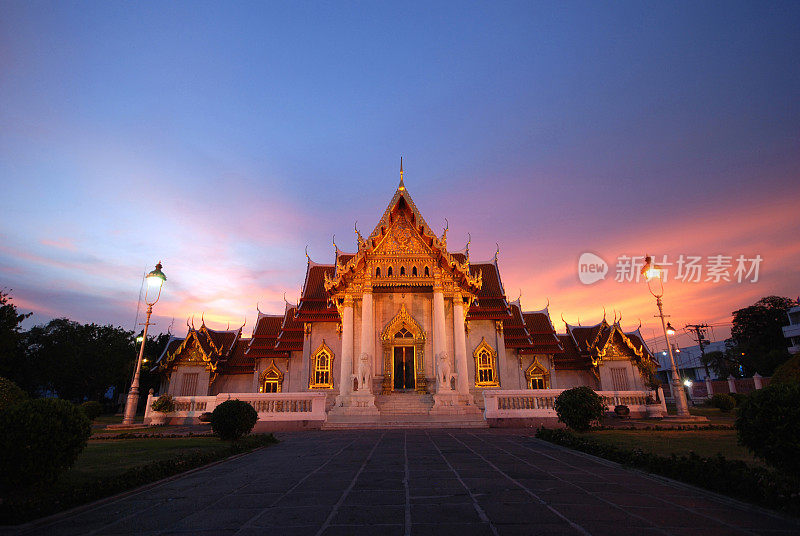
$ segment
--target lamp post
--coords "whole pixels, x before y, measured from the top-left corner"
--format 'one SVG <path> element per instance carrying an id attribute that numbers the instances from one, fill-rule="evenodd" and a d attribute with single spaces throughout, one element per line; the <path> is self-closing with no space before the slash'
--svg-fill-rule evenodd
<path id="1" fill-rule="evenodd" d="M 132 425 L 139 399 L 139 383 L 140 373 L 147 334 L 153 307 L 159 300 L 163 283 L 166 281 L 166 277 L 161 270 L 162 266 L 160 261 L 153 270 L 146 276 L 147 284 L 147 288 L 145 296 L 145 302 L 147 303 L 146 320 L 141 337 L 141 345 L 130 390 L 127 398 L 122 425 Z M 148 300 L 151 290 L 156 296 L 152 302 Z M 136 338 L 138 343 L 139 337 Z"/>
<path id="2" fill-rule="evenodd" d="M 656 302 L 659 312 L 658 316 L 661 320 L 662 326 L 665 336 L 667 349 L 671 364 L 673 392 L 676 400 L 677 414 L 680 417 L 690 417 L 686 395 L 683 384 L 681 384 L 674 357 L 670 340 L 670 335 L 674 335 L 675 331 L 670 324 L 666 323 L 662 305 L 662 297 L 664 293 L 663 282 L 661 275 L 661 268 L 654 264 L 650 256 L 646 256 L 644 265 L 641 272 L 647 280 L 649 292 L 656 298 Z M 654 291 L 652 283 L 656 278 L 659 284 L 658 291 Z"/>

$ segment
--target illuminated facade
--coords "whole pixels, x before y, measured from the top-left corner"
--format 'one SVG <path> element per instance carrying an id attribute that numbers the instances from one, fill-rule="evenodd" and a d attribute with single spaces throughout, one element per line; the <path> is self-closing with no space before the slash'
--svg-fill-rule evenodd
<path id="1" fill-rule="evenodd" d="M 407 411 L 428 414 L 449 414 L 480 417 L 484 390 L 552 389 L 588 385 L 600 390 L 645 390 L 642 372 L 653 359 L 638 332 L 624 333 L 618 323 L 601 322 L 593 327 L 567 326 L 565 335 L 557 335 L 547 309 L 523 312 L 518 301 L 509 303 L 501 280 L 497 257 L 480 263 L 470 259 L 468 247 L 458 253 L 447 250 L 447 228 L 440 236 L 433 232 L 420 214 L 403 183 L 401 169 L 401 181 L 375 229 L 366 238 L 356 229 L 357 250 L 350 254 L 337 249 L 332 264 L 319 264 L 309 258 L 300 300 L 279 315 L 259 314 L 250 338 L 242 336 L 242 329 L 220 331 L 190 326 L 186 338 L 171 340 L 157 364 L 164 376 L 162 391 L 181 396 L 216 395 L 222 393 L 287 393 L 309 391 L 328 393 L 328 415 L 379 415 L 403 400 Z"/>

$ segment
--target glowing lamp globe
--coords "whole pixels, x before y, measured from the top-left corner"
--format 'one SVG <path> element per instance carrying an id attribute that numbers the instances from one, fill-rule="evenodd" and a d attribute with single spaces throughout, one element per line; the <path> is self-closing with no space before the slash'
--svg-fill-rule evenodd
<path id="1" fill-rule="evenodd" d="M 666 330 L 667 334 L 671 336 L 675 334 L 676 332 L 669 322 L 668 321 L 666 328 Z"/>
<path id="2" fill-rule="evenodd" d="M 156 265 L 155 269 L 149 273 L 146 277 L 147 282 L 149 287 L 153 288 L 160 287 L 166 280 L 166 275 L 161 271 L 162 266 L 160 262 Z"/>
<path id="3" fill-rule="evenodd" d="M 693 382 L 689 379 L 687 379 L 684 381 L 684 385 L 687 387 L 691 387 Z"/>
<path id="4" fill-rule="evenodd" d="M 657 265 L 652 262 L 652 256 L 646 256 L 644 265 L 641 270 L 641 274 L 649 281 L 655 278 L 661 278 L 661 268 Z"/>

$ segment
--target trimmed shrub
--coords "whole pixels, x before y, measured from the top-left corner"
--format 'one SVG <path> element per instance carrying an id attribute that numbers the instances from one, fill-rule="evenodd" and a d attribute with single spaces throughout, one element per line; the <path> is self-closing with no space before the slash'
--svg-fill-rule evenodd
<path id="1" fill-rule="evenodd" d="M 0 414 L 0 484 L 0 488 L 23 486 L 36 482 L 53 481 L 60 472 L 72 466 L 86 445 L 91 432 L 91 423 L 82 410 L 68 401 L 57 399 L 36 399 L 15 404 Z"/>
<path id="2" fill-rule="evenodd" d="M 728 412 L 733 409 L 736 405 L 736 401 L 731 395 L 723 393 L 713 394 L 711 401 L 711 405 L 719 409 L 723 412 Z"/>
<path id="3" fill-rule="evenodd" d="M 628 406 L 626 405 L 621 404 L 616 406 L 615 405 L 614 411 L 617 416 L 621 417 L 625 417 L 630 415 L 630 410 Z"/>
<path id="4" fill-rule="evenodd" d="M 563 391 L 556 399 L 554 403 L 554 408 L 558 416 L 558 421 L 577 431 L 585 431 L 590 429 L 593 423 L 601 420 L 606 409 L 601 397 L 593 390 L 585 385 Z"/>
<path id="5" fill-rule="evenodd" d="M 255 409 L 248 403 L 238 400 L 227 400 L 215 408 L 211 416 L 212 431 L 224 440 L 236 440 L 250 433 L 258 419 L 258 415 Z"/>
<path id="6" fill-rule="evenodd" d="M 771 379 L 771 384 L 800 384 L 800 354 L 796 354 L 791 357 L 782 364 L 776 368 Z"/>
<path id="7" fill-rule="evenodd" d="M 2 377 L 0 377 L 0 413 L 6 408 L 12 405 L 27 399 L 27 394 L 12 381 Z"/>
<path id="8" fill-rule="evenodd" d="M 800 384 L 786 385 L 778 384 L 751 393 L 745 400 L 739 409 L 735 425 L 740 444 L 744 445 L 758 457 L 778 468 L 796 475 L 800 473 Z"/>
<path id="9" fill-rule="evenodd" d="M 102 414 L 103 406 L 99 402 L 95 401 L 87 401 L 79 405 L 91 422 Z"/>
<path id="10" fill-rule="evenodd" d="M 151 407 L 154 411 L 162 413 L 172 413 L 175 409 L 175 405 L 174 400 L 172 396 L 168 394 L 163 394 L 156 399 L 152 404 Z"/>
<path id="11" fill-rule="evenodd" d="M 730 395 L 734 400 L 735 404 L 737 408 L 741 406 L 748 395 L 747 394 L 739 393 L 730 393 Z"/>
<path id="12" fill-rule="evenodd" d="M 203 412 L 198 419 L 200 423 L 210 423 L 212 414 L 211 412 Z"/>

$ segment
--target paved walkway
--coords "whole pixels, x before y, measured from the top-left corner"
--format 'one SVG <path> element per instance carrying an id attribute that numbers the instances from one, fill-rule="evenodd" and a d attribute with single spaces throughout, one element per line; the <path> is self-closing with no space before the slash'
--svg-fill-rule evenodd
<path id="1" fill-rule="evenodd" d="M 195 472 L 147 490 L 20 533 L 56 535 L 85 534 L 110 535 L 327 535 L 554 535 L 683 535 L 798 534 L 800 524 L 730 501 L 721 501 L 704 492 L 687 486 L 672 484 L 540 442 L 528 436 L 531 432 L 392 430 L 388 431 L 302 432 L 280 434 L 281 444 Z"/>

